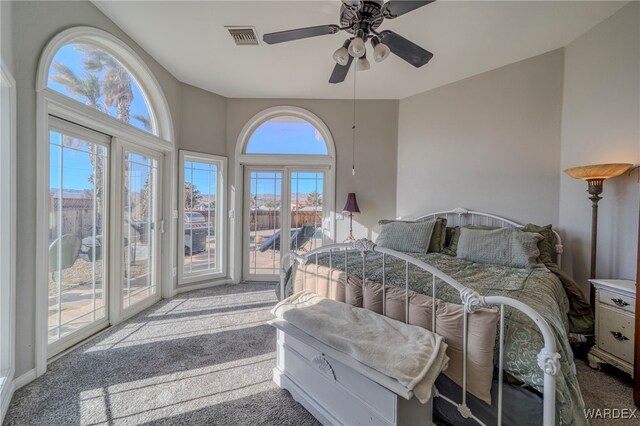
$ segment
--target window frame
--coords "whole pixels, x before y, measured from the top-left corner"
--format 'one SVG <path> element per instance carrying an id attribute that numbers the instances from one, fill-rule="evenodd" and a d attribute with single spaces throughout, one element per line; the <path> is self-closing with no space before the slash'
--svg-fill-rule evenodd
<path id="1" fill-rule="evenodd" d="M 150 129 L 144 130 L 130 123 L 123 121 L 108 113 L 92 108 L 101 114 L 115 119 L 119 122 L 154 136 L 159 136 L 158 118 L 149 97 L 148 92 L 145 87 L 139 79 L 140 69 L 137 73 L 130 69 L 125 59 L 121 58 L 117 51 L 113 52 L 113 47 L 108 47 L 109 43 L 105 43 L 101 38 L 89 37 L 85 35 L 79 35 L 77 31 L 74 31 L 74 37 L 69 41 L 60 43 L 53 52 L 48 64 L 45 88 L 53 94 L 57 95 L 76 103 L 85 106 L 81 101 L 49 87 L 49 76 L 56 54 L 64 47 L 75 44 L 79 44 L 92 45 L 99 48 L 105 53 L 112 56 L 127 72 L 140 91 L 143 97 L 143 101 L 149 114 Z"/>
<path id="2" fill-rule="evenodd" d="M 242 280 L 243 268 L 243 244 L 244 170 L 245 166 L 277 165 L 282 166 L 324 166 L 329 169 L 326 183 L 329 194 L 326 201 L 329 212 L 327 231 L 327 243 L 335 242 L 336 224 L 335 196 L 336 168 L 336 148 L 331 131 L 321 118 L 309 110 L 300 107 L 288 105 L 281 105 L 268 108 L 256 114 L 248 120 L 238 135 L 235 150 L 234 175 L 230 193 L 232 205 L 229 214 L 231 220 L 229 227 L 230 238 L 228 251 L 234 255 L 229 257 L 229 271 L 232 282 L 237 283 Z M 300 154 L 289 154 L 285 155 L 269 154 L 245 154 L 246 146 L 254 131 L 265 122 L 280 116 L 293 116 L 304 120 L 312 124 L 321 134 L 327 147 L 328 155 Z"/>
<path id="3" fill-rule="evenodd" d="M 0 136 L 0 170 L 4 181 L 0 189 L 0 227 L 8 231 L 10 237 L 0 240 L 0 391 L 0 420 L 3 418 L 13 391 L 13 383 L 15 371 L 15 324 L 16 302 L 15 267 L 16 245 L 16 117 L 16 82 L 5 63 L 0 58 L 0 89 L 3 93 L 2 100 L 0 104 L 0 119 L 3 124 Z"/>
<path id="4" fill-rule="evenodd" d="M 157 299 L 139 303 L 133 308 L 121 309 L 114 301 L 119 295 L 119 285 L 114 285 L 110 297 L 109 321 L 111 325 L 117 324 L 155 303 L 162 297 L 171 297 L 177 294 L 175 254 L 176 238 L 175 214 L 176 190 L 176 172 L 173 121 L 162 88 L 144 61 L 124 42 L 107 32 L 93 27 L 80 26 L 67 29 L 54 36 L 46 46 L 40 57 L 36 79 L 37 109 L 36 121 L 37 135 L 37 216 L 36 257 L 46 258 L 48 251 L 48 209 L 47 198 L 49 190 L 49 122 L 51 118 L 62 119 L 83 127 L 111 136 L 110 159 L 114 159 L 122 154 L 123 144 L 130 142 L 140 149 L 149 149 L 162 155 L 162 165 L 165 171 L 159 179 L 166 194 L 159 209 L 161 215 L 158 219 L 165 231 L 162 235 L 160 261 L 162 265 Z M 134 77 L 145 94 L 156 121 L 157 135 L 149 133 L 48 88 L 48 78 L 50 65 L 59 48 L 73 42 L 91 43 L 99 46 L 116 57 Z M 36 265 L 36 318 L 35 341 L 36 377 L 45 374 L 50 353 L 47 336 L 47 287 L 48 265 L 43 262 Z M 120 171 L 114 169 L 117 161 L 112 161 L 110 171 L 112 178 L 110 185 L 111 212 L 116 211 L 118 192 L 116 188 L 121 187 L 122 179 L 117 175 Z M 114 265 L 109 270 L 110 277 L 115 277 L 117 269 Z M 112 260 L 119 254 L 113 249 Z"/>
<path id="5" fill-rule="evenodd" d="M 214 280 L 226 277 L 227 273 L 227 213 L 227 197 L 226 190 L 228 157 L 185 150 L 179 150 L 178 207 L 178 243 L 177 247 L 178 259 L 178 286 L 184 286 L 210 280 Z M 217 243 L 216 252 L 216 263 L 220 266 L 217 270 L 209 272 L 184 274 L 184 218 L 185 214 L 184 201 L 184 187 L 185 181 L 184 177 L 186 161 L 203 162 L 218 165 L 216 192 L 216 240 L 224 242 L 221 244 Z"/>

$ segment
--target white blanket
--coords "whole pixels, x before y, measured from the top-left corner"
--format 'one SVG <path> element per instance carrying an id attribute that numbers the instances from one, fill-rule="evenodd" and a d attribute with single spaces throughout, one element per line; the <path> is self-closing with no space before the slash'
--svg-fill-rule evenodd
<path id="1" fill-rule="evenodd" d="M 350 356 L 365 365 L 396 380 L 415 395 L 421 403 L 425 403 L 430 399 L 434 382 L 440 373 L 445 370 L 449 359 L 445 353 L 447 346 L 443 338 L 421 327 L 406 324 L 386 317 L 369 310 L 330 300 L 307 291 L 301 291 L 282 301 L 274 307 L 271 313 L 276 317 L 284 320 L 325 344 Z"/>

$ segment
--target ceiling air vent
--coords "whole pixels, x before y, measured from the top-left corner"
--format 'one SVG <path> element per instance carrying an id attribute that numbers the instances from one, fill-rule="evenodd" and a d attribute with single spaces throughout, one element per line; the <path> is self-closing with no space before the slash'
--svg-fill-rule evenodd
<path id="1" fill-rule="evenodd" d="M 255 29 L 252 27 L 231 27 L 227 26 L 228 31 L 234 40 L 236 45 L 242 46 L 255 45 L 259 45 L 257 35 Z"/>

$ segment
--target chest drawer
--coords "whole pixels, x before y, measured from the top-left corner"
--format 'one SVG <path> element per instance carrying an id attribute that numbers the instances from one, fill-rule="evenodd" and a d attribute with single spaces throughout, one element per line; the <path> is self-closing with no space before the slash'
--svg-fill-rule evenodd
<path id="1" fill-rule="evenodd" d="M 599 297 L 599 301 L 604 304 L 616 307 L 630 313 L 635 313 L 635 300 L 631 297 L 607 290 L 603 289 L 598 290 Z"/>
<path id="2" fill-rule="evenodd" d="M 597 346 L 604 351 L 618 358 L 633 364 L 634 346 L 634 316 L 613 308 L 601 303 L 599 307 L 598 320 Z"/>

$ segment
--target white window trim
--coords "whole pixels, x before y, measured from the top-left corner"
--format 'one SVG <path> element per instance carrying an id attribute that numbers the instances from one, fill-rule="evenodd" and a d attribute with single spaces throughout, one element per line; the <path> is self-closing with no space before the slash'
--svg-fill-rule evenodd
<path id="1" fill-rule="evenodd" d="M 37 210 L 37 238 L 36 257 L 48 258 L 48 207 L 47 203 L 49 171 L 49 117 L 54 116 L 112 136 L 111 160 L 122 153 L 121 140 L 135 140 L 137 146 L 151 148 L 164 154 L 163 166 L 165 171 L 161 177 L 163 192 L 171 195 L 164 197 L 159 220 L 172 218 L 175 210 L 176 196 L 174 130 L 169 107 L 160 85 L 143 60 L 126 44 L 111 34 L 95 28 L 82 26 L 68 29 L 52 38 L 41 55 L 35 84 L 37 93 Z M 65 96 L 47 87 L 49 68 L 54 56 L 61 47 L 72 42 L 88 42 L 101 47 L 116 57 L 135 78 L 148 101 L 158 135 L 153 135 Z M 48 269 L 45 261 L 36 264 L 36 339 L 35 343 L 36 377 L 46 373 L 48 355 L 47 318 L 47 293 L 46 288 Z M 174 269 L 176 257 L 176 220 L 166 220 L 166 231 L 162 238 L 162 269 L 157 297 L 171 297 L 177 293 Z M 112 325 L 120 322 L 149 306 L 152 302 L 135 304 L 136 309 L 128 309 L 116 313 L 110 312 Z"/>
<path id="2" fill-rule="evenodd" d="M 322 119 L 310 111 L 300 107 L 284 105 L 269 108 L 262 111 L 253 116 L 245 125 L 239 134 L 236 145 L 234 171 L 234 182 L 231 190 L 233 194 L 233 204 L 228 216 L 232 219 L 229 231 L 230 235 L 228 251 L 233 254 L 230 258 L 229 267 L 231 280 L 236 283 L 241 281 L 243 277 L 243 233 L 244 165 L 276 165 L 280 166 L 297 165 L 312 165 L 328 167 L 326 186 L 327 191 L 326 202 L 330 213 L 327 240 L 331 242 L 335 241 L 335 222 L 336 218 L 335 207 L 335 199 L 336 149 L 332 134 Z M 280 155 L 266 154 L 245 154 L 245 148 L 254 131 L 266 121 L 281 116 L 293 116 L 307 121 L 315 126 L 322 136 L 327 146 L 328 155 L 298 155 L 284 154 Z"/>
<path id="3" fill-rule="evenodd" d="M 209 280 L 214 280 L 226 277 L 227 271 L 226 265 L 227 263 L 227 230 L 227 213 L 227 196 L 226 192 L 227 182 L 227 157 L 182 150 L 179 150 L 179 183 L 178 208 L 179 212 L 178 227 L 178 284 L 183 285 L 194 284 Z M 218 172 L 217 190 L 220 203 L 216 207 L 216 241 L 218 241 L 216 248 L 216 259 L 220 266 L 220 270 L 216 272 L 193 273 L 185 276 L 184 271 L 184 264 L 182 252 L 184 248 L 184 174 L 184 164 L 187 159 L 196 162 L 200 161 L 220 163 L 222 168 Z"/>
<path id="4" fill-rule="evenodd" d="M 3 230 L 9 230 L 9 238 L 4 237 L 0 243 L 0 259 L 3 274 L 0 278 L 0 350 L 1 368 L 5 376 L 0 377 L 0 423 L 2 422 L 12 396 L 14 388 L 13 380 L 15 372 L 15 269 L 16 237 L 15 233 L 16 223 L 16 172 L 15 168 L 16 160 L 16 82 L 4 62 L 0 58 L 0 85 L 8 90 L 8 111 L 2 110 L 1 115 L 9 114 L 7 120 L 9 137 L 5 140 L 4 135 L 0 135 L 0 169 L 3 174 L 3 180 L 8 178 L 8 185 L 0 188 L 0 225 Z M 5 117 L 1 117 L 3 122 Z"/>

